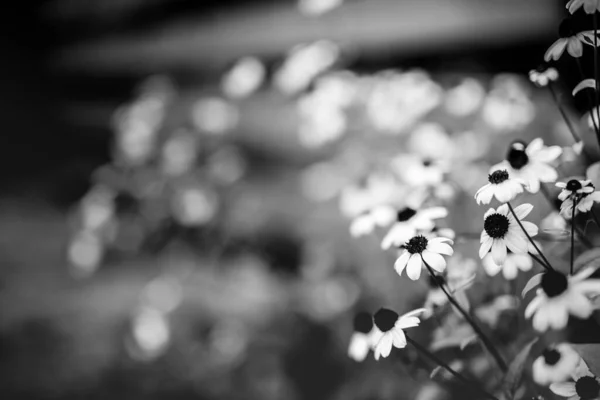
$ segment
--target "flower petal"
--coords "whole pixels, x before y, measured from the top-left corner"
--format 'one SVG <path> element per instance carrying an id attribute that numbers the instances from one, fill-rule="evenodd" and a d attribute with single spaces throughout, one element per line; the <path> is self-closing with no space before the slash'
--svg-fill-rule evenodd
<path id="1" fill-rule="evenodd" d="M 422 267 L 422 263 L 421 256 L 417 254 L 413 254 L 410 258 L 406 269 L 407 275 L 411 280 L 418 280 L 421 274 Z"/>
<path id="2" fill-rule="evenodd" d="M 411 255 L 406 249 L 396 261 L 394 265 L 394 268 L 397 273 L 401 276 L 408 263 L 409 259 Z"/>
<path id="3" fill-rule="evenodd" d="M 433 269 L 438 272 L 443 272 L 446 267 L 446 262 L 443 256 L 439 254 L 433 252 L 426 249 L 422 252 L 422 256 L 425 262 Z"/>
<path id="4" fill-rule="evenodd" d="M 492 257 L 495 263 L 499 265 L 503 265 L 507 255 L 507 249 L 505 244 L 503 240 L 499 239 L 493 239 L 493 242 L 491 251 Z"/>
<path id="5" fill-rule="evenodd" d="M 570 397 L 576 395 L 577 393 L 575 389 L 575 383 L 573 382 L 562 382 L 560 383 L 552 383 L 550 386 L 550 390 L 554 393 L 560 396 L 566 397 Z"/>
<path id="6" fill-rule="evenodd" d="M 572 92 L 572 96 L 574 96 L 582 90 L 587 88 L 591 88 L 596 89 L 596 83 L 595 79 L 585 79 L 580 82 L 580 83 L 576 85 Z"/>

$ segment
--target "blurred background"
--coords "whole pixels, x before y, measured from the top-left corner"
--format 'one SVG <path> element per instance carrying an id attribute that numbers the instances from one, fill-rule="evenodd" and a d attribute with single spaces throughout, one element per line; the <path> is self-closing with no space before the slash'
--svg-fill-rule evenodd
<path id="1" fill-rule="evenodd" d="M 442 126 L 466 155 L 447 198 L 467 200 L 482 182 L 476 177 L 504 155 L 505 146 L 515 137 L 538 137 L 568 145 L 569 138 L 548 93 L 536 90 L 525 77 L 556 38 L 565 2 L 545 0 L 203 0 L 26 0 L 11 3 L 2 13 L 0 41 L 5 54 L 0 65 L 0 114 L 4 126 L 0 138 L 0 363 L 2 398 L 63 399 L 95 398 L 158 399 L 435 399 L 449 394 L 428 382 L 429 371 L 410 351 L 384 362 L 355 363 L 346 356 L 355 310 L 375 311 L 381 304 L 402 311 L 423 305 L 427 284 L 409 286 L 392 272 L 393 254 L 382 253 L 376 238 L 353 239 L 337 203 L 340 191 L 394 153 L 423 145 L 407 136 L 424 120 Z M 482 211 L 466 200 L 449 219 L 450 227 L 459 232 L 477 232 Z M 405 361 L 422 368 L 407 370 Z"/>

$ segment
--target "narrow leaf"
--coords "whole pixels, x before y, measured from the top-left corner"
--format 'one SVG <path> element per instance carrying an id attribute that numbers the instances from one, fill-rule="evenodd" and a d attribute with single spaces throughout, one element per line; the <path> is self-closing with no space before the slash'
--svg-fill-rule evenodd
<path id="1" fill-rule="evenodd" d="M 574 96 L 582 90 L 587 88 L 591 88 L 596 89 L 596 83 L 595 79 L 584 79 L 573 89 L 572 94 Z"/>
<path id="2" fill-rule="evenodd" d="M 531 290 L 540 284 L 542 279 L 543 273 L 541 273 L 534 275 L 527 283 L 522 292 L 522 297 L 524 298 L 530 290 Z"/>
<path id="3" fill-rule="evenodd" d="M 503 388 L 507 391 L 512 395 L 511 398 L 513 397 L 520 383 L 532 346 L 537 342 L 538 338 L 535 338 L 524 346 L 518 354 L 514 358 L 510 364 L 504 380 Z"/>

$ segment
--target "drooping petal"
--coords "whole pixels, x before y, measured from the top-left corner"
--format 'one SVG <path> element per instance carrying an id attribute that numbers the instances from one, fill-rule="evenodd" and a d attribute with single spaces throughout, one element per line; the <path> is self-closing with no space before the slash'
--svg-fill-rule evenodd
<path id="1" fill-rule="evenodd" d="M 502 204 L 504 205 L 499 206 L 497 210 L 495 211 L 499 214 L 503 215 L 508 216 L 510 212 L 507 204 Z"/>
<path id="2" fill-rule="evenodd" d="M 443 272 L 446 267 L 446 262 L 443 256 L 428 250 L 424 250 L 422 253 L 422 256 L 425 262 L 433 269 L 438 272 Z"/>
<path id="3" fill-rule="evenodd" d="M 539 296 L 539 295 L 534 298 L 531 301 L 527 306 L 524 313 L 525 318 L 529 319 L 540 307 L 545 300 L 545 297 Z M 541 277 L 540 275 L 540 279 L 541 281 Z"/>
<path id="4" fill-rule="evenodd" d="M 571 293 L 568 297 L 568 308 L 571 314 L 581 319 L 588 319 L 593 312 L 593 306 L 589 299 L 581 294 L 575 293 Z"/>
<path id="5" fill-rule="evenodd" d="M 362 333 L 355 332 L 352 336 L 350 342 L 348 349 L 348 356 L 354 360 L 360 362 L 364 360 L 368 354 L 370 347 L 368 336 Z"/>
<path id="6" fill-rule="evenodd" d="M 489 252 L 491 248 L 493 243 L 493 239 L 492 238 L 488 236 L 481 245 L 479 251 L 479 256 L 482 260 L 488 252 Z"/>
<path id="7" fill-rule="evenodd" d="M 380 357 L 388 357 L 391 352 L 393 341 L 392 335 L 387 332 L 383 334 L 383 335 L 378 342 L 375 347 L 374 354 L 376 360 L 379 360 Z"/>
<path id="8" fill-rule="evenodd" d="M 547 62 L 551 60 L 558 60 L 562 55 L 567 45 L 567 41 L 566 38 L 560 38 L 551 45 L 546 52 L 543 59 Z"/>
<path id="9" fill-rule="evenodd" d="M 397 273 L 401 276 L 408 263 L 408 261 L 411 256 L 411 255 L 406 249 L 396 261 L 394 265 L 394 268 Z"/>
<path id="10" fill-rule="evenodd" d="M 595 79 L 585 79 L 580 82 L 580 83 L 576 85 L 572 92 L 572 96 L 574 96 L 582 90 L 587 88 L 591 88 L 596 89 L 596 83 Z"/>
<path id="11" fill-rule="evenodd" d="M 352 221 L 350 228 L 350 234 L 354 237 L 358 237 L 370 234 L 374 229 L 375 225 L 373 217 L 369 214 L 359 216 Z"/>
<path id="12" fill-rule="evenodd" d="M 491 201 L 494 195 L 495 190 L 494 185 L 493 185 L 489 183 L 482 187 L 476 192 L 475 197 L 477 204 L 481 205 L 482 204 L 489 204 Z"/>
<path id="13" fill-rule="evenodd" d="M 521 234 L 515 234 L 515 230 L 509 230 L 509 232 L 505 235 L 504 240 L 506 245 L 508 249 L 514 253 L 527 253 L 528 249 L 527 242 L 522 236 Z"/>
<path id="14" fill-rule="evenodd" d="M 575 396 L 577 393 L 575 387 L 575 383 L 573 382 L 562 382 L 558 383 L 552 383 L 550 386 L 550 390 L 554 393 L 560 396 L 567 397 Z"/>
<path id="15" fill-rule="evenodd" d="M 534 205 L 527 203 L 518 206 L 514 208 L 514 211 L 517 217 L 521 220 L 527 217 L 532 210 Z"/>
<path id="16" fill-rule="evenodd" d="M 392 342 L 393 346 L 400 349 L 406 347 L 407 343 L 407 341 L 404 332 L 400 329 L 398 329 L 394 328 L 391 332 L 393 340 Z"/>
<path id="17" fill-rule="evenodd" d="M 499 265 L 494 262 L 491 256 L 489 254 L 483 258 L 483 265 L 484 269 L 489 276 L 494 276 L 498 274 L 502 268 L 503 267 Z"/>
<path id="18" fill-rule="evenodd" d="M 528 221 L 521 221 L 521 223 L 525 229 L 528 234 L 532 237 L 537 235 L 538 233 L 538 227 L 534 224 Z"/>
<path id="19" fill-rule="evenodd" d="M 571 37 L 566 41 L 568 41 L 567 46 L 567 52 L 573 57 L 578 58 L 582 56 L 583 52 L 583 46 L 581 41 L 575 37 Z"/>
<path id="20" fill-rule="evenodd" d="M 433 252 L 450 256 L 453 255 L 453 250 L 451 246 L 445 243 L 429 241 L 427 248 L 429 250 Z"/>
<path id="21" fill-rule="evenodd" d="M 407 276 L 412 280 L 418 280 L 421 274 L 422 267 L 422 263 L 421 256 L 417 254 L 413 254 L 410 258 L 406 269 Z"/>
<path id="22" fill-rule="evenodd" d="M 498 239 L 494 239 L 493 242 L 491 251 L 492 257 L 495 263 L 499 265 L 503 265 L 507 255 L 507 249 L 505 244 L 503 240 Z"/>

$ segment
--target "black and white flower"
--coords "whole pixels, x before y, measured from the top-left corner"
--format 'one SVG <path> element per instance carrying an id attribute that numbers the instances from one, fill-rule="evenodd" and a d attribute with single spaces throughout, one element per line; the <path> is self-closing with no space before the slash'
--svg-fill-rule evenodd
<path id="1" fill-rule="evenodd" d="M 426 311 L 425 309 L 418 309 L 400 316 L 395 312 L 386 308 L 382 308 L 374 314 L 374 323 L 376 331 L 374 337 L 375 339 L 374 354 L 376 361 L 381 357 L 388 357 L 391 352 L 392 346 L 400 349 L 406 347 L 407 342 L 404 330 L 410 328 L 418 326 L 420 323 L 419 315 Z"/>
<path id="2" fill-rule="evenodd" d="M 518 194 L 523 192 L 524 181 L 520 179 L 511 179 L 507 170 L 503 170 L 499 169 L 488 175 L 488 179 L 489 183 L 480 188 L 475 194 L 475 198 L 478 204 L 489 204 L 494 196 L 500 203 L 506 203 L 516 198 Z"/>
<path id="3" fill-rule="evenodd" d="M 433 270 L 442 273 L 446 267 L 446 261 L 442 255 L 452 256 L 453 252 L 451 245 L 453 242 L 449 239 L 440 237 L 434 238 L 428 238 L 422 235 L 417 235 L 412 238 L 402 246 L 404 250 L 395 262 L 394 267 L 396 271 L 400 276 L 406 268 L 407 276 L 413 280 L 418 280 L 421 274 L 421 271 L 426 262 Z"/>
<path id="4" fill-rule="evenodd" d="M 565 343 L 561 343 L 545 349 L 543 353 L 533 362 L 532 367 L 533 378 L 536 383 L 545 386 L 557 382 L 562 382 L 568 380 L 570 376 L 574 373 L 580 361 L 580 356 L 571 346 Z"/>
<path id="5" fill-rule="evenodd" d="M 573 57 L 578 58 L 582 56 L 583 52 L 583 44 L 593 45 L 594 37 L 594 30 L 589 30 L 577 32 L 576 25 L 572 18 L 565 18 L 561 23 L 559 27 L 559 39 L 557 40 L 549 47 L 544 56 L 544 60 L 548 62 L 552 60 L 556 61 L 564 54 L 565 50 Z"/>
<path id="6" fill-rule="evenodd" d="M 484 214 L 484 229 L 481 233 L 479 255 L 482 260 L 491 250 L 492 261 L 497 265 L 502 266 L 505 262 L 509 249 L 512 253 L 519 254 L 527 253 L 529 250 L 528 240 L 512 214 L 509 210 L 508 205 L 503 204 L 495 211 L 492 207 Z M 530 236 L 534 236 L 538 233 L 538 229 L 536 225 L 530 222 L 521 220 L 530 213 L 533 208 L 532 204 L 522 204 L 514 209 L 515 213 Z"/>
<path id="7" fill-rule="evenodd" d="M 542 64 L 536 69 L 529 71 L 529 77 L 530 81 L 539 87 L 546 87 L 551 82 L 557 81 L 559 77 L 558 71 L 554 68 L 550 67 L 546 64 Z"/>
<path id="8" fill-rule="evenodd" d="M 348 349 L 348 356 L 354 360 L 359 362 L 364 360 L 368 354 L 370 350 L 374 348 L 375 343 L 374 339 L 378 334 L 375 328 L 372 315 L 365 312 L 356 313 L 353 323 L 353 332 Z"/>
<path id="9" fill-rule="evenodd" d="M 594 311 L 595 307 L 590 298 L 600 294 L 600 279 L 587 279 L 595 272 L 595 268 L 587 268 L 572 276 L 567 276 L 557 271 L 551 270 L 535 276 L 531 279 L 539 282 L 540 286 L 537 290 L 535 296 L 525 309 L 525 318 L 532 318 L 533 327 L 540 332 L 546 331 L 550 328 L 557 330 L 566 327 L 570 315 L 583 319 L 589 318 Z"/>
<path id="10" fill-rule="evenodd" d="M 576 211 L 585 213 L 590 211 L 594 203 L 600 202 L 600 192 L 595 191 L 595 187 L 590 180 L 576 180 L 574 179 L 567 182 L 568 183 L 560 182 L 556 183 L 556 186 L 562 189 L 558 196 L 559 200 L 562 201 L 560 213 L 566 218 L 570 219 L 572 215 L 574 201 L 576 204 Z"/>
<path id="11" fill-rule="evenodd" d="M 443 218 L 447 216 L 449 211 L 444 207 L 434 207 L 418 210 L 408 207 L 406 207 L 396 213 L 396 221 L 383 239 L 381 245 L 382 249 L 388 249 L 392 247 L 399 247 L 411 238 L 421 232 L 430 232 L 436 227 L 435 220 Z"/>
<path id="12" fill-rule="evenodd" d="M 557 171 L 550 164 L 562 154 L 562 148 L 559 146 L 544 146 L 542 138 L 536 138 L 527 145 L 521 141 L 516 141 L 511 144 L 505 160 L 491 168 L 490 172 L 503 169 L 507 170 L 511 178 L 521 179 L 524 183 L 527 190 L 532 193 L 537 193 L 540 188 L 540 182 L 555 182 L 558 177 Z"/>
<path id="13" fill-rule="evenodd" d="M 586 363 L 581 359 L 577 367 L 571 375 L 573 382 L 562 382 L 552 383 L 550 386 L 550 390 L 554 393 L 560 396 L 569 398 L 569 400 L 595 400 L 600 398 L 600 383 L 597 378 L 590 371 Z"/>
<path id="14" fill-rule="evenodd" d="M 569 0 L 566 6 L 570 13 L 572 14 L 582 7 L 587 14 L 593 14 L 596 12 L 600 12 L 600 0 Z"/>

